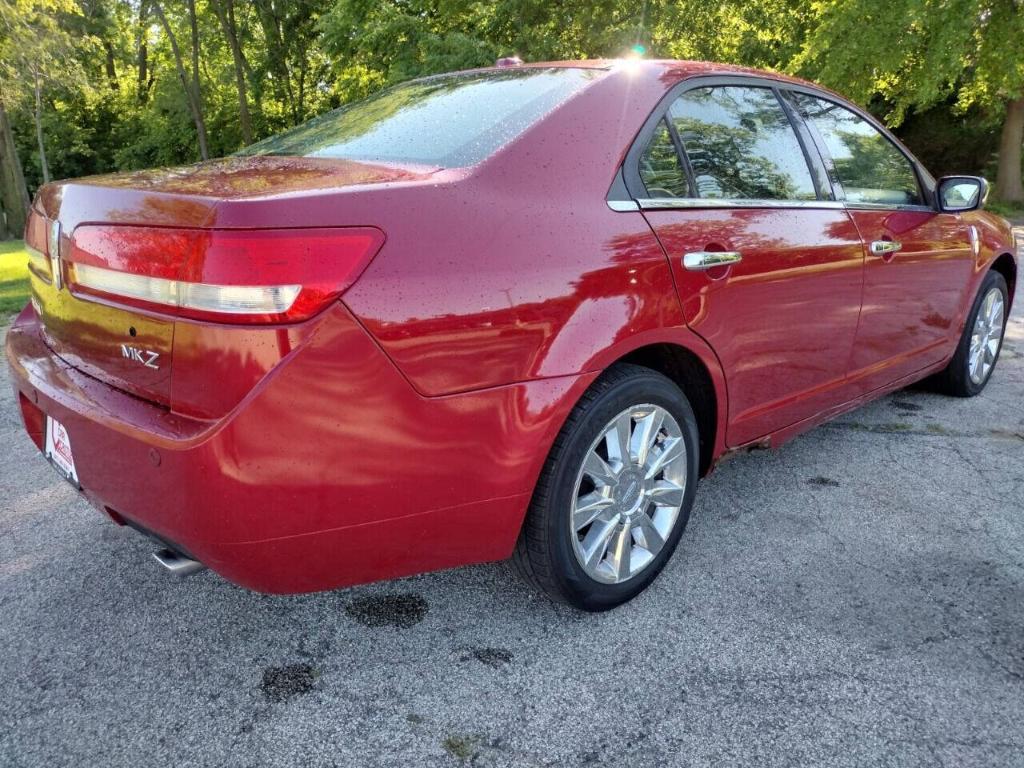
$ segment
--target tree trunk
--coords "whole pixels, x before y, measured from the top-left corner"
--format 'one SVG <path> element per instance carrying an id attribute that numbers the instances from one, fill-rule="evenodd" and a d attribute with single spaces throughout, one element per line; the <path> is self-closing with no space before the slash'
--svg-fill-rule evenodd
<path id="1" fill-rule="evenodd" d="M 39 74 L 39 70 L 33 70 L 34 98 L 34 109 L 33 113 L 43 182 L 45 184 L 50 182 L 51 178 L 47 160 L 41 119 L 42 115 L 41 86 Z"/>
<path id="2" fill-rule="evenodd" d="M 22 170 L 21 164 L 3 102 L 0 100 L 0 204 L 6 217 L 6 228 L 11 235 L 19 238 L 23 236 L 30 202 Z"/>
<path id="3" fill-rule="evenodd" d="M 232 52 L 239 106 L 239 116 L 243 142 L 247 145 L 252 143 L 253 138 L 247 91 L 245 58 L 239 41 L 235 19 L 233 0 L 212 0 L 211 4 L 221 24 Z"/>
<path id="4" fill-rule="evenodd" d="M 139 6 L 138 24 L 136 31 L 137 63 L 137 95 L 139 104 L 143 104 L 147 101 L 150 81 L 149 77 L 148 46 L 147 32 L 148 28 L 148 4 L 143 0 Z"/>
<path id="5" fill-rule="evenodd" d="M 1024 145 L 1024 95 L 1008 104 L 1001 134 L 996 183 L 996 196 L 999 201 L 1017 203 L 1024 202 L 1024 178 L 1022 178 L 1022 145 Z"/>
<path id="6" fill-rule="evenodd" d="M 298 87 L 296 122 L 299 123 L 305 119 L 305 106 L 304 102 L 305 96 L 305 85 L 308 68 L 308 61 L 304 58 L 300 67 Z"/>
<path id="7" fill-rule="evenodd" d="M 106 72 L 110 89 L 115 91 L 118 90 L 118 85 L 115 62 L 115 54 L 113 46 L 109 40 L 104 40 L 103 45 L 105 50 L 106 60 Z"/>
<path id="8" fill-rule="evenodd" d="M 191 87 L 177 40 L 163 10 L 161 2 L 154 2 L 153 7 L 168 37 L 179 78 L 185 92 L 187 102 L 196 127 L 201 160 L 209 160 L 205 123 L 202 113 L 201 103 L 197 101 L 196 94 Z M 190 0 L 193 13 L 193 24 L 194 22 L 194 3 Z M 198 83 L 198 70 L 194 79 Z M 193 54 L 194 63 L 198 57 Z"/>
<path id="9" fill-rule="evenodd" d="M 197 119 L 197 128 L 200 138 L 200 145 L 202 160 L 209 159 L 208 142 L 203 109 L 199 66 L 200 48 L 195 0 L 187 0 L 187 4 L 190 26 L 192 50 L 192 87 Z"/>
<path id="10" fill-rule="evenodd" d="M 291 80 L 291 75 L 288 64 L 287 49 L 277 11 L 272 0 L 253 0 L 263 32 L 268 55 L 268 63 L 273 76 L 273 85 L 279 96 L 287 105 L 292 117 L 292 123 L 297 124 L 300 120 Z"/>

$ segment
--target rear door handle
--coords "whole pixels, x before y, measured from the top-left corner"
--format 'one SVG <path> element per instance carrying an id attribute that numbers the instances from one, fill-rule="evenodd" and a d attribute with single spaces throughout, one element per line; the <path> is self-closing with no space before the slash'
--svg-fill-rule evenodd
<path id="1" fill-rule="evenodd" d="M 879 255 L 892 254 L 901 250 L 902 246 L 900 242 L 889 240 L 877 240 L 870 243 L 870 252 L 874 255 Z"/>
<path id="2" fill-rule="evenodd" d="M 710 252 L 705 251 L 685 253 L 682 260 L 684 267 L 689 270 L 700 271 L 721 266 L 726 266 L 738 263 L 742 260 L 742 253 L 734 251 Z"/>

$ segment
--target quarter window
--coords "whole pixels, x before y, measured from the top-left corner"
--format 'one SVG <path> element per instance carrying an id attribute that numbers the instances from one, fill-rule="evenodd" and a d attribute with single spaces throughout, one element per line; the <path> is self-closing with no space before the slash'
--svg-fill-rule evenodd
<path id="1" fill-rule="evenodd" d="M 640 175 L 649 196 L 653 198 L 678 197 L 689 197 L 689 184 L 667 124 L 661 119 L 643 154 L 640 163 Z"/>
<path id="2" fill-rule="evenodd" d="M 921 205 L 923 201 L 916 175 L 909 160 L 895 145 L 870 123 L 855 113 L 830 101 L 795 92 L 793 98 L 804 116 L 817 129 L 835 165 L 835 174 L 842 186 L 847 200 L 853 202 L 894 205 Z"/>
<path id="3" fill-rule="evenodd" d="M 669 117 L 679 136 L 693 173 L 697 194 L 700 198 L 766 200 L 814 200 L 817 196 L 807 160 L 787 114 L 770 88 L 723 86 L 698 88 L 682 94 L 670 107 Z"/>

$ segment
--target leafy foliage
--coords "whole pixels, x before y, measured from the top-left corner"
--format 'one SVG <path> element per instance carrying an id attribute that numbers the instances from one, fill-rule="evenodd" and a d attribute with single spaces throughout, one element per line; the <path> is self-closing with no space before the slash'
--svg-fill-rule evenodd
<path id="1" fill-rule="evenodd" d="M 926 108 L 954 94 L 961 110 L 977 105 L 998 110 L 1009 99 L 1019 97 L 1024 90 L 1024 63 L 1015 52 L 1024 36 L 1024 5 L 1018 0 L 836 0 L 820 0 L 812 5 L 815 22 L 789 68 L 796 72 L 804 72 L 864 102 L 880 96 L 888 107 L 886 118 L 892 124 L 900 124 L 908 110 Z"/>
<path id="2" fill-rule="evenodd" d="M 619 56 L 640 42 L 655 56 L 717 60 L 779 70 L 818 80 L 871 107 L 894 127 L 931 109 L 942 112 L 936 130 L 952 132 L 957 113 L 980 125 L 987 142 L 970 156 L 985 164 L 1012 100 L 1024 97 L 1024 59 L 1015 53 L 1024 37 L 1023 0 L 746 0 L 652 0 L 629 4 L 607 0 L 295 0 L 159 0 L 168 27 L 159 23 L 156 0 L 0 0 L 0 100 L 8 111 L 28 187 L 35 189 L 43 179 L 43 153 L 55 178 L 194 161 L 199 157 L 196 126 L 169 41 L 169 30 L 181 45 L 185 70 L 191 71 L 192 5 L 195 10 L 201 104 L 211 157 L 225 154 L 389 85 L 415 76 L 492 64 L 497 57 L 517 54 L 526 60 Z M 927 135 L 921 142 L 939 148 L 950 143 Z M 918 119 L 914 136 L 925 134 Z"/>

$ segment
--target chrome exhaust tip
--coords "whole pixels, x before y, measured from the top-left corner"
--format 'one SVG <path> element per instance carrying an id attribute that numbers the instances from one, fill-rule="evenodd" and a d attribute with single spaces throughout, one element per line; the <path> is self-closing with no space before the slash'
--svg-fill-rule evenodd
<path id="1" fill-rule="evenodd" d="M 168 572 L 177 576 L 184 577 L 198 572 L 206 568 L 201 562 L 189 558 L 168 548 L 164 548 L 154 552 L 153 556 L 160 565 Z"/>

